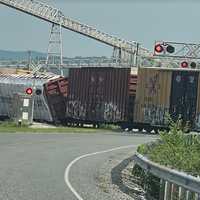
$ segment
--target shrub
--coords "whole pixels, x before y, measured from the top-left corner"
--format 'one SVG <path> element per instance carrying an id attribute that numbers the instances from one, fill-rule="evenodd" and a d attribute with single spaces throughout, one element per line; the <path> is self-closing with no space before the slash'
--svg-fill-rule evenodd
<path id="1" fill-rule="evenodd" d="M 157 144 L 152 148 L 147 149 L 149 148 L 143 146 L 142 144 L 139 148 L 139 153 L 146 154 L 150 160 L 165 166 L 176 169 L 180 171 L 183 171 L 190 174 L 195 176 L 200 175 L 200 137 L 196 135 L 189 135 L 185 134 L 185 129 L 186 131 L 187 127 L 183 125 L 182 121 L 179 119 L 175 122 L 173 122 L 170 118 L 170 128 L 169 132 L 165 131 L 160 132 L 161 142 Z"/>

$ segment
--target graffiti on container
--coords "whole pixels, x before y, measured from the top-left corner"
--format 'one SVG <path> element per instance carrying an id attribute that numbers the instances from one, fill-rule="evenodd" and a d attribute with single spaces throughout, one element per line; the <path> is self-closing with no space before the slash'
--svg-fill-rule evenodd
<path id="1" fill-rule="evenodd" d="M 95 81 L 95 79 L 92 75 L 91 77 L 91 82 L 94 83 Z"/>
<path id="2" fill-rule="evenodd" d="M 104 120 L 109 121 L 120 121 L 121 117 L 121 113 L 118 108 L 117 105 L 116 105 L 111 102 L 107 103 L 105 103 L 104 108 Z"/>
<path id="3" fill-rule="evenodd" d="M 155 124 L 159 125 L 166 124 L 166 116 L 169 112 L 169 108 L 159 106 L 151 105 L 145 105 L 143 109 L 144 111 L 144 121 L 147 123 Z"/>
<path id="4" fill-rule="evenodd" d="M 99 79 L 99 83 L 102 83 L 104 80 L 104 78 L 100 76 Z"/>
<path id="5" fill-rule="evenodd" d="M 159 74 L 155 74 L 154 76 L 149 78 L 146 83 L 146 87 L 148 91 L 148 95 L 151 96 L 155 95 L 157 94 L 159 89 L 160 89 L 159 80 Z"/>
<path id="6" fill-rule="evenodd" d="M 74 100 L 74 101 L 72 100 L 70 101 L 68 101 L 66 107 L 66 116 L 69 117 L 78 118 L 76 119 L 85 118 L 86 116 L 86 105 L 83 105 L 80 101 Z"/>

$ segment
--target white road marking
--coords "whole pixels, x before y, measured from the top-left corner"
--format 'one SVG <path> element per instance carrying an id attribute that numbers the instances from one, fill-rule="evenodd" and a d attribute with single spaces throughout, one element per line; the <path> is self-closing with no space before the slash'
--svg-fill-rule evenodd
<path id="1" fill-rule="evenodd" d="M 123 146 L 119 147 L 106 150 L 92 153 L 87 154 L 80 156 L 76 158 L 72 161 L 70 163 L 67 167 L 65 171 L 65 175 L 64 176 L 65 182 L 71 191 L 76 197 L 79 200 L 84 200 L 78 193 L 74 188 L 70 182 L 69 177 L 70 170 L 73 165 L 80 160 L 87 157 L 92 156 L 99 154 L 107 153 L 110 152 L 123 149 L 137 147 L 137 145 L 130 145 L 126 146 Z"/>

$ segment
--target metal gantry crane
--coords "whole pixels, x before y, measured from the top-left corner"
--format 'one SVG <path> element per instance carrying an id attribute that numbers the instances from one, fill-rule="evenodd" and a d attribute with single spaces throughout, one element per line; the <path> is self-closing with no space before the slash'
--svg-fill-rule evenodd
<path id="1" fill-rule="evenodd" d="M 0 3 L 20 11 L 41 19 L 60 26 L 64 28 L 91 38 L 110 46 L 113 47 L 115 52 L 116 52 L 117 49 L 117 53 L 120 58 L 124 55 L 128 53 L 128 57 L 134 58 L 134 60 L 138 60 L 136 58 L 138 54 L 145 57 L 152 56 L 152 53 L 147 49 L 140 46 L 138 48 L 138 42 L 124 40 L 98 30 L 95 28 L 72 19 L 64 16 L 64 14 L 59 10 L 58 9 L 41 2 L 34 0 L 0 0 Z"/>

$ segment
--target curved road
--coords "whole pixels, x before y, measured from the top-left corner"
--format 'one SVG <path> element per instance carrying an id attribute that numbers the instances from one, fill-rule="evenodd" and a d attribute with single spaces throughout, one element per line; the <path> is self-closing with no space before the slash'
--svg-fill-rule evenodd
<path id="1" fill-rule="evenodd" d="M 77 199 L 66 184 L 66 181 L 64 177 L 66 169 L 70 162 L 82 155 L 90 153 L 102 151 L 113 148 L 130 145 L 136 145 L 136 146 L 131 148 L 121 149 L 103 154 L 99 154 L 83 158 L 75 163 L 70 169 L 69 174 L 69 180 L 72 185 L 80 196 L 85 200 L 106 200 L 117 199 L 112 197 L 100 190 L 96 184 L 96 174 L 98 173 L 98 169 L 110 158 L 115 156 L 119 159 L 123 159 L 125 154 L 135 151 L 137 145 L 149 141 L 155 138 L 151 136 L 135 134 L 113 133 L 105 133 L 85 134 L 79 133 L 81 134 L 0 134 L 0 199 L 5 200 L 75 200 Z"/>

